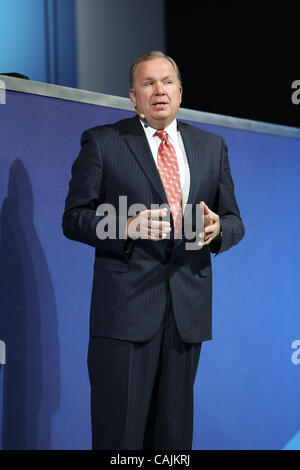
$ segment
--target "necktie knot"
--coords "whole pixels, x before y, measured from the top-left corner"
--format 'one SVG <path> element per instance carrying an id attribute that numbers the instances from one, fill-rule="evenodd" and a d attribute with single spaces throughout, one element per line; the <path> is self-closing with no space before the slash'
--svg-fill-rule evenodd
<path id="1" fill-rule="evenodd" d="M 155 134 L 153 135 L 157 136 L 163 141 L 167 142 L 168 140 L 168 136 L 167 132 L 163 129 L 161 130 L 157 130 Z"/>

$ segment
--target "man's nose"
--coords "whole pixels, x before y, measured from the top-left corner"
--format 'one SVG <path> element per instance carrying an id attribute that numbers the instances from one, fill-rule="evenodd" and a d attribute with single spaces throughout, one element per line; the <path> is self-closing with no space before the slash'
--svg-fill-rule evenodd
<path id="1" fill-rule="evenodd" d="M 155 93 L 157 95 L 164 95 L 165 93 L 164 87 L 162 83 L 158 83 L 156 84 Z"/>

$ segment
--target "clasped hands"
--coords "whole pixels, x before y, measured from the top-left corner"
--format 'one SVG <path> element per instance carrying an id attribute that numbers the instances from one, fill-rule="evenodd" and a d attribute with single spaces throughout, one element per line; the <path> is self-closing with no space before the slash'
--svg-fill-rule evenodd
<path id="1" fill-rule="evenodd" d="M 156 241 L 166 238 L 171 229 L 170 222 L 156 219 L 164 217 L 167 215 L 167 208 L 162 209 L 148 210 L 142 211 L 135 216 L 132 217 L 127 220 L 126 229 L 126 236 L 133 239 L 141 238 Z M 198 246 L 208 245 L 213 239 L 219 235 L 220 231 L 220 223 L 219 216 L 208 208 L 208 206 L 202 201 L 199 203 L 202 207 L 204 220 L 203 221 L 204 231 L 199 234 L 200 240 Z"/>

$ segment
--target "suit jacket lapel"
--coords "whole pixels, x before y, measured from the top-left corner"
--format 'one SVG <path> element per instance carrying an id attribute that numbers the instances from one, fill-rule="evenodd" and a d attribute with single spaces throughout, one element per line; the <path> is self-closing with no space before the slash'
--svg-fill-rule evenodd
<path id="1" fill-rule="evenodd" d="M 124 137 L 130 149 L 144 173 L 161 198 L 163 203 L 168 203 L 167 197 L 165 193 L 164 188 L 149 145 L 144 131 L 137 115 L 136 117 L 129 121 Z"/>
<path id="2" fill-rule="evenodd" d="M 202 143 L 198 139 L 191 131 L 189 127 L 182 122 L 178 121 L 178 128 L 180 131 L 183 142 L 189 165 L 190 175 L 190 188 L 187 203 L 192 204 L 200 202 L 195 200 L 200 188 L 202 173 L 203 175 L 204 161 L 200 154 L 201 150 Z"/>
<path id="3" fill-rule="evenodd" d="M 190 186 L 187 204 L 197 204 L 201 201 L 195 200 L 198 194 L 201 187 L 201 180 L 203 176 L 203 170 L 205 167 L 204 152 L 201 153 L 202 143 L 200 139 L 198 138 L 190 127 L 184 123 L 178 121 L 178 128 L 181 134 L 185 150 L 189 165 L 190 177 Z M 186 243 L 184 237 L 177 239 L 175 243 L 175 247 L 173 247 L 177 249 L 182 243 Z"/>

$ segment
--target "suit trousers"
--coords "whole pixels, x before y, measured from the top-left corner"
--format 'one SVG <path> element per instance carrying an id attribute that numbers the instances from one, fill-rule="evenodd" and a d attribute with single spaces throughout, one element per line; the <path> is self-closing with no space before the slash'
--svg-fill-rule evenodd
<path id="1" fill-rule="evenodd" d="M 192 449 L 193 427 L 193 388 L 199 360 L 202 343 L 184 343 L 178 333 L 172 307 L 171 296 L 169 292 L 164 318 L 159 330 L 152 339 L 144 342 L 137 342 L 92 336 L 90 338 L 88 354 L 88 366 L 91 391 L 92 448 L 112 450 L 173 450 L 177 449 L 188 450 Z"/>

